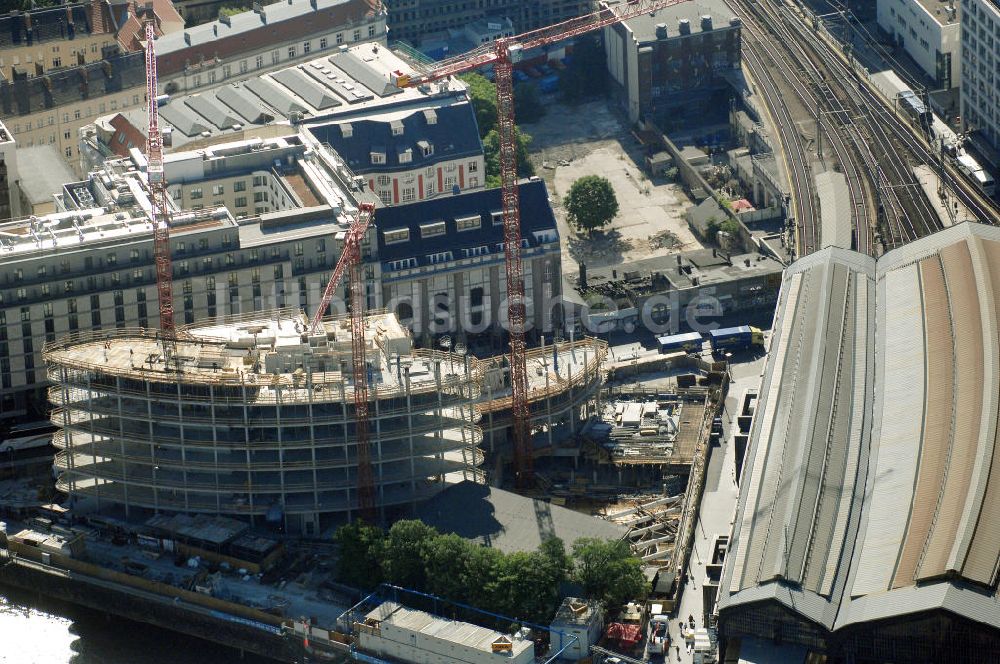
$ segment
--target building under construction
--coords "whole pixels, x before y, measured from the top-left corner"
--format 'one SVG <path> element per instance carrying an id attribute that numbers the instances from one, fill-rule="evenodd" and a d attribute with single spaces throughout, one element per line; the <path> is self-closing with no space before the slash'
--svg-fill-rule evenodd
<path id="1" fill-rule="evenodd" d="M 141 510 L 197 512 L 245 516 L 258 523 L 273 522 L 292 532 L 317 533 L 358 508 L 357 454 L 349 323 L 329 322 L 319 334 L 307 336 L 307 321 L 297 312 L 281 311 L 219 320 L 185 329 L 176 342 L 164 343 L 152 330 L 120 330 L 66 337 L 49 345 L 45 353 L 52 387 L 53 421 L 63 429 L 56 435 L 58 486 L 76 505 L 91 500 L 95 508 L 120 505 L 128 516 L 142 516 Z M 412 348 L 410 335 L 391 314 L 366 319 L 372 459 L 377 503 L 385 509 L 426 498 L 445 486 L 446 480 L 479 479 L 481 430 L 475 424 L 474 399 L 478 396 L 482 370 L 474 358 Z"/>
<path id="2" fill-rule="evenodd" d="M 292 309 L 217 319 L 182 329 L 177 341 L 165 343 L 153 330 L 131 329 L 86 333 L 54 341 L 45 348 L 54 423 L 62 428 L 56 436 L 58 487 L 78 509 L 118 510 L 131 519 L 162 511 L 242 516 L 261 526 L 268 523 L 292 532 L 315 534 L 354 516 L 359 507 L 358 470 L 349 320 L 328 321 L 317 335 L 308 335 L 308 320 Z M 386 516 L 461 480 L 484 481 L 481 420 L 502 440 L 510 423 L 510 386 L 501 360 L 480 360 L 465 354 L 417 349 L 394 315 L 381 313 L 366 318 L 371 456 L 377 504 Z M 530 352 L 530 391 L 536 423 L 544 435 L 556 426 L 581 427 L 602 382 L 603 342 L 587 339 Z"/>

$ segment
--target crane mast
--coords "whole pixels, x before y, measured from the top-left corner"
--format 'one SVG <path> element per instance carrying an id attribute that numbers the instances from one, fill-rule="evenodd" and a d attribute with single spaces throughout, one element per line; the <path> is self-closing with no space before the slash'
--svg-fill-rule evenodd
<path id="1" fill-rule="evenodd" d="M 156 271 L 160 329 L 167 337 L 175 333 L 172 291 L 172 266 L 170 249 L 166 185 L 163 166 L 163 152 L 162 135 L 158 126 L 157 81 L 156 59 L 154 43 L 155 35 L 155 23 L 150 19 L 145 25 L 146 48 L 145 53 L 147 113 L 148 117 L 147 162 L 147 174 L 154 234 L 154 258 Z"/>
<path id="2" fill-rule="evenodd" d="M 341 254 L 310 324 L 309 334 L 314 336 L 321 327 L 323 318 L 335 292 L 346 272 L 349 276 L 351 309 L 350 313 L 355 416 L 357 447 L 357 487 L 359 508 L 362 516 L 372 522 L 376 516 L 376 496 L 370 448 L 369 403 L 367 366 L 366 359 L 364 316 L 367 298 L 361 261 L 361 244 L 374 215 L 374 204 L 361 203 L 357 217 L 348 229 Z"/>
<path id="3" fill-rule="evenodd" d="M 474 70 L 486 65 L 493 65 L 497 100 L 500 174 L 502 193 L 504 239 L 507 285 L 510 378 L 512 391 L 512 435 L 518 488 L 525 489 L 533 484 L 533 452 L 530 435 L 530 413 L 526 364 L 525 329 L 526 311 L 517 175 L 517 163 L 512 70 L 523 51 L 563 41 L 637 16 L 682 3 L 688 0 L 629 0 L 625 3 L 508 38 L 501 38 L 460 55 L 435 63 L 429 71 L 409 75 L 397 72 L 393 81 L 400 87 L 412 87 Z"/>

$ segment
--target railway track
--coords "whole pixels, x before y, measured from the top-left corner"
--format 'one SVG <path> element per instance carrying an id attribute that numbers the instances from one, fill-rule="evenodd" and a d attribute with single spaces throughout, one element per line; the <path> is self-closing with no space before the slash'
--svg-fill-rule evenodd
<path id="1" fill-rule="evenodd" d="M 849 113 L 836 98 L 821 73 L 798 43 L 787 35 L 776 35 L 779 39 L 770 38 L 774 31 L 760 25 L 752 7 L 740 6 L 738 13 L 751 39 L 744 39 L 744 44 L 753 75 L 759 81 L 770 78 L 761 62 L 763 57 L 769 60 L 806 109 L 816 109 L 818 131 L 817 140 L 822 141 L 825 136 L 847 181 L 851 208 L 851 220 L 855 249 L 873 255 L 875 245 L 873 227 L 874 212 L 873 195 L 857 161 L 872 157 L 850 122 Z M 804 255 L 821 247 L 818 226 L 820 217 L 803 218 L 800 213 L 800 227 L 803 233 L 800 239 L 800 250 Z M 770 108 L 773 98 L 780 98 L 780 93 L 773 89 L 764 97 Z M 808 77 L 809 83 L 802 81 L 803 74 Z M 778 102 L 786 109 L 784 102 Z M 776 42 L 784 44 L 779 47 Z"/>

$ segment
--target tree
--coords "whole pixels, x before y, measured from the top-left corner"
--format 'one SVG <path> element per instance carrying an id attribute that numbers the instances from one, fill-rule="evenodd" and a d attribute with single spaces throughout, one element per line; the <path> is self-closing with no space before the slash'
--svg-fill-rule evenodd
<path id="1" fill-rule="evenodd" d="M 486 166 L 486 188 L 493 188 L 501 186 L 500 178 L 499 143 L 499 136 L 497 130 L 491 130 L 483 140 L 483 144 Z M 515 128 L 515 136 L 517 140 L 516 153 L 519 177 L 529 177 L 535 173 L 528 155 L 528 147 L 532 140 L 531 136 L 523 132 L 519 128 Z"/>
<path id="2" fill-rule="evenodd" d="M 334 541 L 339 545 L 338 576 L 342 582 L 364 589 L 374 588 L 384 580 L 381 563 L 384 554 L 385 534 L 381 529 L 358 520 L 340 527 L 334 535 Z"/>
<path id="3" fill-rule="evenodd" d="M 481 139 L 486 137 L 489 132 L 495 129 L 498 116 L 496 102 L 496 89 L 493 83 L 480 74 L 474 72 L 465 74 L 460 77 L 469 87 L 469 96 L 474 109 Z"/>
<path id="4" fill-rule="evenodd" d="M 471 587 L 480 582 L 469 578 L 468 570 L 473 553 L 473 544 L 455 534 L 448 534 L 435 537 L 426 543 L 423 553 L 427 583 L 427 592 L 458 602 L 469 602 Z"/>
<path id="5" fill-rule="evenodd" d="M 435 529 L 418 520 L 402 520 L 397 522 L 390 528 L 385 544 L 382 566 L 385 578 L 390 583 L 411 589 L 422 590 L 426 588 L 427 577 L 424 556 L 425 551 L 430 541 L 438 535 Z"/>
<path id="6" fill-rule="evenodd" d="M 580 229 L 592 234 L 594 230 L 601 228 L 609 224 L 619 211 L 619 205 L 610 182 L 604 177 L 593 175 L 578 178 L 573 184 L 563 201 L 568 213 L 569 220 Z"/>
<path id="7" fill-rule="evenodd" d="M 518 123 L 530 124 L 538 121 L 545 115 L 546 111 L 545 107 L 542 103 L 538 89 L 535 85 L 527 83 L 519 83 L 514 86 L 514 97 L 515 117 Z"/>
<path id="8" fill-rule="evenodd" d="M 231 16 L 245 12 L 247 10 L 243 8 L 234 6 L 223 6 L 219 8 L 218 13 L 219 18 L 226 16 Z"/>
<path id="9" fill-rule="evenodd" d="M 629 544 L 622 540 L 606 540 L 587 538 L 575 541 L 572 548 L 575 565 L 572 578 L 583 587 L 587 597 L 602 601 L 606 609 L 614 608 L 629 600 L 644 597 L 648 590 L 648 583 L 643 573 L 641 561 L 632 554 Z"/>

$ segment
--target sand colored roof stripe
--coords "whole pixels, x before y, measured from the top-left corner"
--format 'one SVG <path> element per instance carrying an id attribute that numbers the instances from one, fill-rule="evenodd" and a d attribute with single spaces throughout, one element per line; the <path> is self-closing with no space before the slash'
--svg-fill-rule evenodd
<path id="1" fill-rule="evenodd" d="M 951 451 L 948 457 L 945 480 L 927 547 L 917 570 L 916 579 L 926 579 L 942 575 L 949 570 L 949 559 L 964 509 L 979 441 L 980 421 L 982 414 L 983 346 L 979 301 L 968 243 L 960 242 L 941 249 L 941 255 L 950 302 L 955 341 L 956 373 L 954 400 L 955 405 Z"/>

